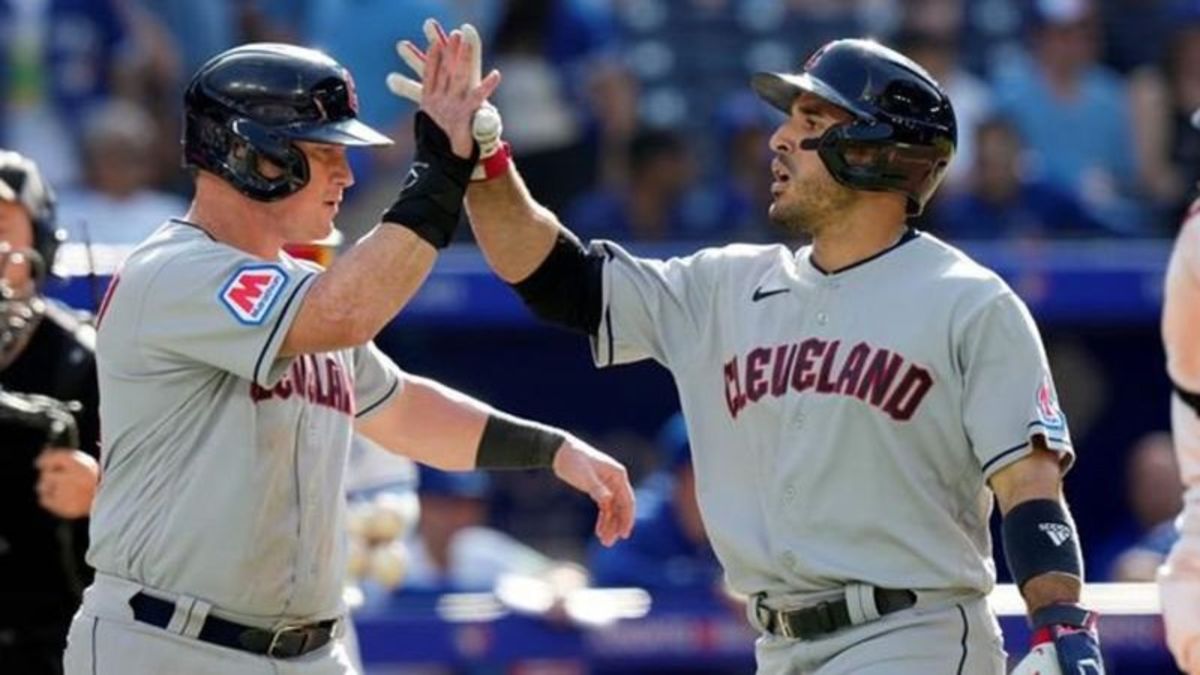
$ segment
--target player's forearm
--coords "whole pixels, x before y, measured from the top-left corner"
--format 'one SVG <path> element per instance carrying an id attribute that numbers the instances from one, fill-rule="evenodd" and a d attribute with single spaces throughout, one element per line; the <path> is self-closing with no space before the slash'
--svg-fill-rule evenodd
<path id="1" fill-rule="evenodd" d="M 424 464 L 447 470 L 467 470 L 477 468 L 543 468 L 551 466 L 558 449 L 572 437 L 560 430 L 508 415 L 472 397 L 428 379 L 407 375 L 401 392 L 387 408 L 359 423 L 358 430 L 383 447 Z"/>
<path id="2" fill-rule="evenodd" d="M 467 191 L 466 206 L 475 237 L 489 264 L 500 278 L 509 283 L 516 283 L 525 279 L 537 269 L 546 258 L 563 228 L 554 214 L 536 202 L 529 193 L 513 165 L 505 174 L 490 180 L 472 183 Z"/>
<path id="3" fill-rule="evenodd" d="M 393 405 L 368 421 L 367 434 L 388 450 L 402 454 L 420 463 L 446 470 L 467 470 L 474 468 L 476 452 L 491 408 L 467 395 L 428 379 L 414 376 L 406 376 L 404 388 Z"/>
<path id="4" fill-rule="evenodd" d="M 281 355 L 320 352 L 360 345 L 373 338 L 414 295 L 427 276 L 436 257 L 435 249 L 409 229 L 382 223 L 340 258 L 314 281 L 281 349 Z"/>
<path id="5" fill-rule="evenodd" d="M 1040 441 L 1034 441 L 1034 447 L 1029 455 L 992 475 L 990 484 L 997 497 L 1004 519 L 1003 533 L 1010 571 L 1018 585 L 1030 613 L 1055 603 L 1078 603 L 1082 586 L 1082 567 L 1078 557 L 1078 538 L 1063 497 L 1059 456 L 1045 448 Z"/>

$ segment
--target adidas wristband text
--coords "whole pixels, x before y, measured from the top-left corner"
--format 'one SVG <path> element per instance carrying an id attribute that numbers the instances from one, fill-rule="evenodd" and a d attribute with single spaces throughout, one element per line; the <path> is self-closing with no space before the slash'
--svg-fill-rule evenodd
<path id="1" fill-rule="evenodd" d="M 1019 590 L 1029 580 L 1042 574 L 1054 572 L 1070 575 L 1082 579 L 1083 571 L 1081 552 L 1074 522 L 1059 500 L 1045 499 L 1035 499 L 1020 503 L 1011 509 L 1003 519 L 1002 534 L 1008 568 Z"/>

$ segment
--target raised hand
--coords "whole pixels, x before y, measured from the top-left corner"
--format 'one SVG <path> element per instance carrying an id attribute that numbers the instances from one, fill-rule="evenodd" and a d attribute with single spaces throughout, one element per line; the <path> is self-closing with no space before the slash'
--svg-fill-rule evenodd
<path id="1" fill-rule="evenodd" d="M 428 52 L 423 52 L 409 41 L 399 41 L 396 52 L 421 79 L 420 83 L 396 72 L 388 74 L 387 86 L 395 94 L 418 102 L 423 110 L 450 138 L 452 151 L 461 158 L 470 156 L 473 142 L 472 127 L 474 115 L 499 84 L 501 75 L 494 69 L 485 77 L 481 77 L 482 50 L 479 35 L 475 28 L 468 24 L 447 34 L 436 20 L 427 19 L 423 29 L 429 42 Z"/>

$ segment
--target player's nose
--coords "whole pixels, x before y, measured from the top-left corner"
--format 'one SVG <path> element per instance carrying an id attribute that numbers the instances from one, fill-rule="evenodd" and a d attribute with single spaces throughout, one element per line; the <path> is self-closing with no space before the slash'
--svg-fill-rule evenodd
<path id="1" fill-rule="evenodd" d="M 350 165 L 346 154 L 343 152 L 335 163 L 331 174 L 331 178 L 334 183 L 344 189 L 352 186 L 355 182 L 353 171 Z"/>
<path id="2" fill-rule="evenodd" d="M 789 132 L 786 123 L 779 126 L 769 138 L 768 143 L 770 150 L 775 153 L 785 155 L 791 153 L 795 147 L 795 140 Z"/>

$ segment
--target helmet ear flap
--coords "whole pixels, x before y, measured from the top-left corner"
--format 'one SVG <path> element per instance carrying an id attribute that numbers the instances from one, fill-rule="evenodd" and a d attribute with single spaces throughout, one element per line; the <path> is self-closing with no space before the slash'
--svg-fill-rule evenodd
<path id="1" fill-rule="evenodd" d="M 253 120 L 238 117 L 222 125 L 202 117 L 195 120 L 197 133 L 204 134 L 204 142 L 194 144 L 210 153 L 199 165 L 203 167 L 214 167 L 219 174 L 246 195 L 261 201 L 273 201 L 297 192 L 307 184 L 310 176 L 308 164 L 303 152 L 288 138 Z M 264 173 L 262 159 L 270 163 L 278 172 Z"/>
<path id="2" fill-rule="evenodd" d="M 867 191 L 890 191 L 904 193 L 907 198 L 906 213 L 911 216 L 920 214 L 924 202 L 940 182 L 948 163 L 942 151 L 937 148 L 896 143 L 894 125 L 883 121 L 858 121 L 832 127 L 821 136 L 817 150 L 822 162 L 837 181 L 850 188 Z"/>

